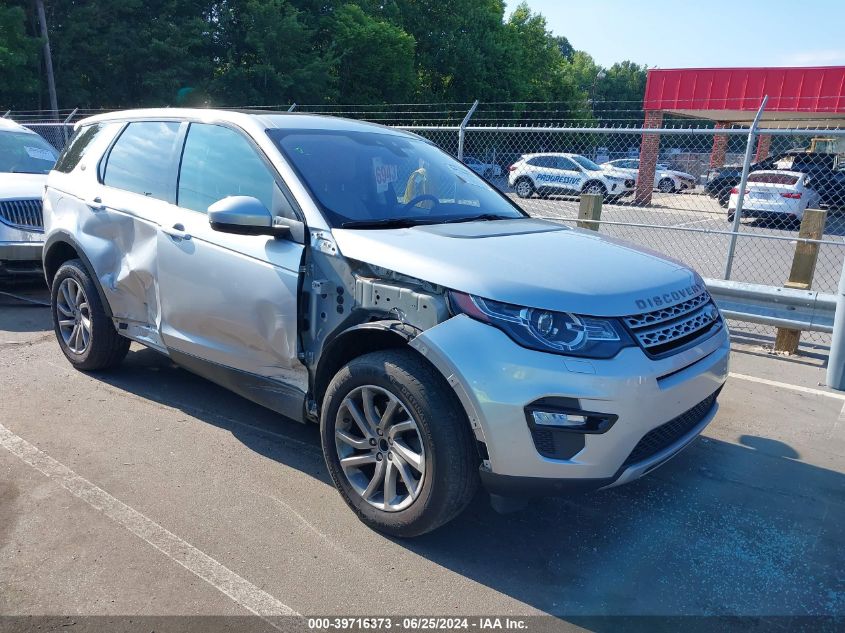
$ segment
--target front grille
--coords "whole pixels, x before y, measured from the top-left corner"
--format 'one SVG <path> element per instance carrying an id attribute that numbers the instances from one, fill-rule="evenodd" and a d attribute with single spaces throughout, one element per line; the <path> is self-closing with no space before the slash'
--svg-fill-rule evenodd
<path id="1" fill-rule="evenodd" d="M 715 305 L 707 292 L 703 291 L 697 296 L 672 306 L 645 313 L 624 317 L 623 321 L 631 331 L 639 344 L 652 356 L 660 356 L 678 349 L 702 336 L 715 333 L 722 325 L 721 317 Z"/>
<path id="2" fill-rule="evenodd" d="M 712 409 L 720 390 L 718 390 L 707 398 L 692 408 L 666 423 L 653 429 L 640 440 L 625 461 L 624 466 L 640 462 L 649 458 L 675 443 L 697 426 Z"/>
<path id="3" fill-rule="evenodd" d="M 0 201 L 0 222 L 16 228 L 27 230 L 43 231 L 43 226 L 42 203 L 40 199 L 23 199 L 21 200 L 6 200 Z"/>

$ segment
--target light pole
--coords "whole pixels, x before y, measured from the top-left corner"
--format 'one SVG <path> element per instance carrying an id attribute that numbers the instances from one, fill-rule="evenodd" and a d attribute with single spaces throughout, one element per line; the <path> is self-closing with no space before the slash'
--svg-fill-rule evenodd
<path id="1" fill-rule="evenodd" d="M 57 98 L 49 39 L 44 4 L 43 0 L 35 0 L 36 7 L 40 28 L 41 36 L 44 42 L 43 47 L 44 58 L 51 108 L 55 118 L 58 118 L 58 109 Z"/>

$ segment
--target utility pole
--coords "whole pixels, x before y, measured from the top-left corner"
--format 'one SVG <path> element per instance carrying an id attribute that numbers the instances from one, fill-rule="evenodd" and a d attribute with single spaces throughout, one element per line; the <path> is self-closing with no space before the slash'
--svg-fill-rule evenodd
<path id="1" fill-rule="evenodd" d="M 35 0 L 41 35 L 44 43 L 43 48 L 44 57 L 51 108 L 55 118 L 58 118 L 58 107 L 56 90 L 48 32 L 44 4 L 43 0 Z"/>

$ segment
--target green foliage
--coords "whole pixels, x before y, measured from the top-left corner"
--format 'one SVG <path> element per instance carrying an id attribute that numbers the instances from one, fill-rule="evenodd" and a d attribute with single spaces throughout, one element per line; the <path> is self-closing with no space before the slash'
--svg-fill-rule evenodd
<path id="1" fill-rule="evenodd" d="M 39 83 L 39 50 L 41 42 L 27 33 L 26 24 L 26 14 L 22 6 L 0 6 L 0 78 L 0 106 L 7 108 L 18 108 L 23 109 L 35 107 L 38 99 Z"/>
<path id="2" fill-rule="evenodd" d="M 314 45 L 316 29 L 307 23 L 307 15 L 287 0 L 223 0 L 213 7 L 214 48 L 217 65 L 209 89 L 212 105 L 266 105 L 331 100 L 336 97 L 336 85 L 331 70 L 335 60 Z"/>
<path id="3" fill-rule="evenodd" d="M 535 108 L 530 102 L 553 102 L 563 118 L 602 119 L 628 114 L 632 106 L 604 103 L 622 100 L 641 102 L 647 69 L 627 60 L 604 70 L 586 53 L 574 50 L 566 37 L 552 35 L 543 16 L 522 3 L 506 18 L 504 0 L 199 0 L 45 0 L 60 107 L 106 108 L 163 105 L 284 105 L 294 101 L 307 104 L 378 104 L 414 101 L 465 103 L 478 99 L 484 102 L 519 102 L 513 117 Z M 38 107 L 46 92 L 41 65 L 41 45 L 30 0 L 5 0 L 0 9 L 0 107 Z"/>
<path id="4" fill-rule="evenodd" d="M 340 101 L 344 103 L 363 104 L 384 102 L 389 103 L 405 102 L 413 98 L 416 81 L 414 65 L 416 43 L 413 37 L 400 28 L 365 13 L 362 8 L 353 4 L 349 4 L 340 8 L 335 14 L 333 51 L 338 62 L 337 67 Z"/>

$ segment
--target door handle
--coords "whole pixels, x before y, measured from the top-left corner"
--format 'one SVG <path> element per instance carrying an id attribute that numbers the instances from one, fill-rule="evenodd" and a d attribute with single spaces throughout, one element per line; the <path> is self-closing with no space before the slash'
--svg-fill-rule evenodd
<path id="1" fill-rule="evenodd" d="M 162 232 L 166 234 L 175 240 L 191 240 L 191 235 L 186 232 L 184 226 L 180 223 L 176 223 L 172 228 L 168 228 L 162 227 Z"/>
<path id="2" fill-rule="evenodd" d="M 92 211 L 96 212 L 106 210 L 106 205 L 102 201 L 101 197 L 97 196 L 92 199 L 88 200 L 86 203 Z"/>

